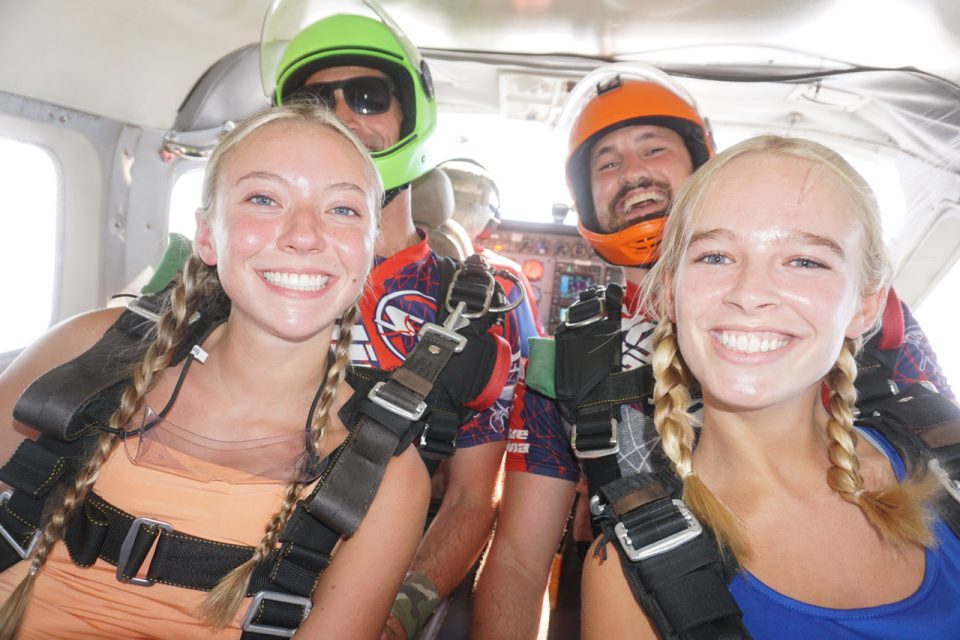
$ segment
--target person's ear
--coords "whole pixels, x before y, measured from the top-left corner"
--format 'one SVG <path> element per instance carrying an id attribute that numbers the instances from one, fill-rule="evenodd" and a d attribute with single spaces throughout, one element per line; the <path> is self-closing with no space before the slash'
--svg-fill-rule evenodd
<path id="1" fill-rule="evenodd" d="M 883 288 L 873 293 L 866 295 L 861 298 L 859 308 L 848 325 L 845 335 L 847 339 L 856 339 L 875 326 L 885 308 L 888 295 L 888 288 Z"/>
<path id="2" fill-rule="evenodd" d="M 195 242 L 199 256 L 204 263 L 209 266 L 215 266 L 217 263 L 217 253 L 213 229 L 203 214 L 202 210 L 198 208 L 195 213 L 196 229 Z"/>

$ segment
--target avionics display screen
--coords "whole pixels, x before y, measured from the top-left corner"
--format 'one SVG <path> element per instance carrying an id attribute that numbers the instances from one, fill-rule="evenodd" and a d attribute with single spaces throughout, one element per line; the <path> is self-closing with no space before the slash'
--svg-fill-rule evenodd
<path id="1" fill-rule="evenodd" d="M 594 274 L 585 274 L 571 273 L 569 274 L 561 274 L 559 280 L 559 296 L 564 299 L 574 299 L 583 291 L 596 284 L 596 279 Z"/>

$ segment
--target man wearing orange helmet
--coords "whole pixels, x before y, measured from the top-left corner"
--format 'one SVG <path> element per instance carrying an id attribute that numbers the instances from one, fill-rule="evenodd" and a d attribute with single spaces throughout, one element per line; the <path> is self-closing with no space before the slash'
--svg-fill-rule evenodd
<path id="1" fill-rule="evenodd" d="M 549 381 L 536 380 L 537 363 L 531 361 L 526 388 L 519 389 L 516 401 L 524 404 L 510 422 L 505 485 L 494 539 L 477 585 L 474 604 L 478 612 L 498 611 L 496 616 L 475 614 L 472 638 L 535 638 L 551 565 L 560 542 L 582 468 L 587 481 L 591 512 L 603 509 L 598 489 L 606 483 L 650 469 L 659 438 L 653 425 L 647 372 L 653 327 L 639 308 L 646 276 L 657 259 L 663 227 L 674 192 L 689 175 L 715 153 L 711 133 L 691 96 L 666 75 L 647 66 L 614 64 L 594 70 L 577 85 L 564 108 L 560 128 L 569 131 L 570 147 L 565 171 L 579 216 L 579 231 L 605 261 L 623 267 L 627 286 L 600 288 L 581 297 L 557 332 L 555 375 Z M 949 397 L 953 397 L 923 334 L 899 303 L 894 311 L 903 312 L 896 364 L 892 380 L 902 387 L 918 381 L 930 381 Z M 890 388 L 885 375 L 880 381 L 887 398 Z"/>

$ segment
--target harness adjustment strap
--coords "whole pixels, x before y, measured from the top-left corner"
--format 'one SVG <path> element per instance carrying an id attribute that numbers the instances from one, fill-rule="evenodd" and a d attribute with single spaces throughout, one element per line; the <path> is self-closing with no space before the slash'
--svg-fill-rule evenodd
<path id="1" fill-rule="evenodd" d="M 681 501 L 673 497 L 679 489 L 676 482 L 665 481 L 650 472 L 608 483 L 601 492 L 608 505 L 600 511 L 601 526 L 608 539 L 617 539 L 616 549 L 627 581 L 664 638 L 706 640 L 710 638 L 741 639 L 750 637 L 742 625 L 739 608 L 727 589 L 727 575 L 713 537 L 704 529 Z"/>
<path id="2" fill-rule="evenodd" d="M 130 583 L 139 586 L 151 586 L 156 582 L 152 579 L 136 577 L 138 572 L 151 548 L 162 532 L 173 532 L 173 527 L 169 523 L 150 518 L 138 517 L 131 524 L 122 542 L 117 562 L 117 569 L 116 573 L 118 581 Z"/>
<path id="3" fill-rule="evenodd" d="M 700 535 L 703 529 L 699 522 L 682 501 L 676 499 L 656 501 L 645 509 L 638 509 L 623 516 L 615 526 L 618 541 L 631 561 L 639 561 L 668 552 Z"/>
<path id="4" fill-rule="evenodd" d="M 66 457 L 50 450 L 34 440 L 27 438 L 18 447 L 13 455 L 0 470 L 0 480 L 27 494 L 36 499 L 45 497 L 51 488 L 55 486 L 68 468 L 68 461 Z"/>
<path id="5" fill-rule="evenodd" d="M 29 524 L 17 517 L 6 507 L 13 494 L 9 491 L 3 491 L 0 495 L 0 535 L 8 544 L 10 549 L 21 559 L 29 558 L 35 548 L 41 534 L 41 530 L 35 526 Z M 3 570 L 19 560 L 10 558 L 14 562 L 6 563 L 6 558 L 3 558 Z"/>
<path id="6" fill-rule="evenodd" d="M 279 592 L 261 591 L 254 595 L 242 623 L 242 640 L 253 640 L 260 637 L 292 637 L 312 609 L 312 601 L 307 597 L 291 595 Z"/>
<path id="7" fill-rule="evenodd" d="M 253 552 L 252 547 L 222 543 L 178 532 L 167 525 L 150 518 L 137 518 L 111 505 L 95 494 L 91 492 L 79 513 L 68 526 L 64 539 L 72 560 L 80 566 L 90 566 L 99 558 L 118 567 L 118 579 L 139 584 L 158 582 L 198 590 L 209 590 L 219 582 L 227 573 L 250 558 Z M 143 583 L 135 581 L 152 546 L 156 547 Z"/>
<path id="8" fill-rule="evenodd" d="M 619 450 L 617 435 L 618 421 L 619 415 L 612 417 L 611 412 L 619 413 L 619 406 L 614 407 L 601 407 L 599 411 L 579 412 L 577 422 L 572 426 L 571 439 L 571 446 L 575 455 L 580 459 L 591 459 L 616 454 Z"/>

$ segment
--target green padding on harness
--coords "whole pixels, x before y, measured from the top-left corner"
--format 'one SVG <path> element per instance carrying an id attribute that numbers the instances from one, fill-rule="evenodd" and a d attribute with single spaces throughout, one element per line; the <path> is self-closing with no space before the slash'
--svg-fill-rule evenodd
<path id="1" fill-rule="evenodd" d="M 192 251 L 192 245 L 190 239 L 179 233 L 170 233 L 167 248 L 150 281 L 142 288 L 141 293 L 146 294 L 155 294 L 164 288 L 184 266 Z"/>
<path id="2" fill-rule="evenodd" d="M 551 399 L 556 399 L 555 371 L 556 367 L 556 344 L 553 338 L 542 338 L 537 337 L 529 339 L 529 355 L 527 365 L 525 381 L 526 386 Z"/>

